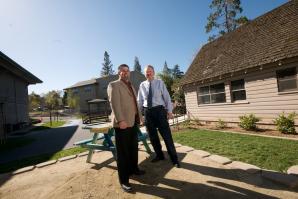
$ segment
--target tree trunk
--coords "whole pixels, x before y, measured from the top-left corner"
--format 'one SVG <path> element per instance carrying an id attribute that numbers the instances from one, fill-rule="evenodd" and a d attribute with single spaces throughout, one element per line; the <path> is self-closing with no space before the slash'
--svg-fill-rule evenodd
<path id="1" fill-rule="evenodd" d="M 49 113 L 50 113 L 50 124 L 52 127 L 52 118 L 51 109 Z"/>

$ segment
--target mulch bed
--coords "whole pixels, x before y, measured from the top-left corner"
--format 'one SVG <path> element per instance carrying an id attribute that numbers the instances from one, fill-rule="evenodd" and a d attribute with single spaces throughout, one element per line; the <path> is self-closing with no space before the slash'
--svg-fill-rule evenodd
<path id="1" fill-rule="evenodd" d="M 298 133 L 296 134 L 285 134 L 280 132 L 276 130 L 268 129 L 260 129 L 257 131 L 247 131 L 238 127 L 227 127 L 223 129 L 217 128 L 216 126 L 212 125 L 200 125 L 191 124 L 187 125 L 179 125 L 179 129 L 175 126 L 176 127 L 172 127 L 173 132 L 180 130 L 193 129 L 201 129 L 214 130 L 225 131 L 236 132 L 253 134 L 262 135 L 274 136 L 278 137 L 293 138 L 297 138 L 298 140 Z"/>

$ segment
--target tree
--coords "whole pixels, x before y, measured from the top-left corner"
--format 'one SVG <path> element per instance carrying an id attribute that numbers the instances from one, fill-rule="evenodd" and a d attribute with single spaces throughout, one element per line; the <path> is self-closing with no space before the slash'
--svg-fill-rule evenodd
<path id="1" fill-rule="evenodd" d="M 113 67 L 112 69 L 113 64 L 111 62 L 109 54 L 108 55 L 107 51 L 105 51 L 104 56 L 104 63 L 102 63 L 102 67 L 103 65 L 101 72 L 101 76 L 105 76 L 112 75 L 114 74 Z"/>
<path id="2" fill-rule="evenodd" d="M 237 13 L 242 13 L 243 10 L 241 6 L 240 7 L 241 1 L 239 0 L 212 0 L 212 1 L 209 7 L 214 11 L 207 17 L 208 21 L 206 27 L 205 25 L 206 33 L 209 33 L 215 29 L 218 29 L 218 34 L 209 36 L 209 41 L 211 41 L 225 34 L 234 30 L 241 25 L 246 23 L 247 21 L 248 23 L 248 18 L 244 16 L 239 16 L 241 17 L 236 18 Z"/>
<path id="3" fill-rule="evenodd" d="M 74 109 L 78 109 L 79 107 L 79 97 L 76 95 L 70 90 L 69 89 L 67 96 L 67 103 L 69 107 L 69 108 Z"/>
<path id="4" fill-rule="evenodd" d="M 62 99 L 62 102 L 63 106 L 67 106 L 67 98 L 68 96 L 67 91 L 64 91 Z"/>
<path id="5" fill-rule="evenodd" d="M 61 99 L 60 94 L 62 92 L 58 91 L 54 91 L 54 90 L 49 92 L 44 96 L 45 100 L 45 103 L 47 108 L 48 108 L 50 115 L 50 123 L 52 126 L 52 111 L 55 110 L 56 110 L 57 113 L 57 109 L 58 110 Z M 58 113 L 57 115 L 57 121 L 58 119 Z"/>
<path id="6" fill-rule="evenodd" d="M 138 71 L 138 72 L 142 73 L 141 66 L 139 62 L 139 60 L 137 56 L 136 55 L 134 62 L 134 71 Z"/>
<path id="7" fill-rule="evenodd" d="M 32 110 L 34 110 L 38 109 L 41 105 L 41 99 L 40 95 L 36 94 L 33 92 L 28 96 L 29 100 L 28 98 L 29 102 L 29 108 L 30 112 Z"/>
<path id="8" fill-rule="evenodd" d="M 178 78 L 174 80 L 172 87 L 173 96 L 173 100 L 175 101 L 176 106 L 174 108 L 173 113 L 178 114 L 186 114 L 185 97 L 183 89 L 180 87 L 179 82 L 180 78 Z"/>
<path id="9" fill-rule="evenodd" d="M 179 65 L 177 64 L 173 66 L 175 67 L 172 69 L 172 75 L 174 79 L 178 79 L 176 78 L 180 79 L 183 75 L 184 73 L 181 71 L 180 70 Z"/>

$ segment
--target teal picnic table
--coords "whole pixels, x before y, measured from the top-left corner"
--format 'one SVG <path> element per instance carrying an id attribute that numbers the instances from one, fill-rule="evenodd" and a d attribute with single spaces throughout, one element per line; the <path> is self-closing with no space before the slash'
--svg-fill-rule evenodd
<path id="1" fill-rule="evenodd" d="M 110 127 L 102 127 L 95 125 L 87 125 L 82 127 L 84 128 L 82 129 L 89 129 L 90 133 L 94 134 L 93 135 L 92 138 L 84 140 L 74 143 L 74 145 L 79 146 L 83 148 L 87 148 L 89 151 L 88 155 L 87 160 L 86 162 L 90 163 L 94 150 L 96 150 L 111 151 L 116 161 L 117 158 L 116 147 L 114 143 L 112 138 L 115 134 L 114 128 Z M 147 153 L 151 155 L 152 152 L 147 142 L 148 134 L 145 132 L 141 132 L 140 128 L 138 128 L 138 141 L 143 143 Z"/>

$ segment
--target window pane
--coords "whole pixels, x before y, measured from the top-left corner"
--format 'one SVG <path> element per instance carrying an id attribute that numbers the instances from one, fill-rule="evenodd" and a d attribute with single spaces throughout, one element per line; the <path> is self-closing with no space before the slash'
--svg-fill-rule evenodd
<path id="1" fill-rule="evenodd" d="M 212 94 L 211 97 L 211 103 L 221 103 L 226 102 L 225 93 L 221 93 L 219 94 Z"/>
<path id="2" fill-rule="evenodd" d="M 214 93 L 225 92 L 224 85 L 224 83 L 219 84 L 211 85 L 210 88 L 211 93 Z"/>
<path id="3" fill-rule="evenodd" d="M 288 91 L 297 90 L 297 76 L 296 69 L 294 66 L 293 68 L 283 69 L 285 70 L 280 70 L 276 71 L 278 83 L 278 91 L 281 92 Z"/>
<path id="4" fill-rule="evenodd" d="M 279 92 L 289 91 L 296 90 L 297 90 L 297 80 L 295 79 L 289 79 L 291 80 L 286 80 L 278 81 L 278 88 Z"/>
<path id="5" fill-rule="evenodd" d="M 240 80 L 232 81 L 231 84 L 231 90 L 237 90 L 244 89 L 244 79 L 242 79 Z"/>
<path id="6" fill-rule="evenodd" d="M 209 86 L 204 86 L 206 87 L 200 87 L 199 93 L 200 95 L 209 94 Z"/>
<path id="7" fill-rule="evenodd" d="M 210 95 L 206 95 L 204 96 L 200 96 L 200 104 L 210 104 Z"/>
<path id="8" fill-rule="evenodd" d="M 236 91 L 232 92 L 232 101 L 242 100 L 246 100 L 246 91 L 244 90 L 239 90 L 241 91 Z"/>
<path id="9" fill-rule="evenodd" d="M 278 79 L 282 78 L 286 78 L 292 76 L 296 76 L 296 68 L 294 67 L 295 68 L 290 68 L 282 70 L 278 70 L 277 73 L 276 71 Z"/>

